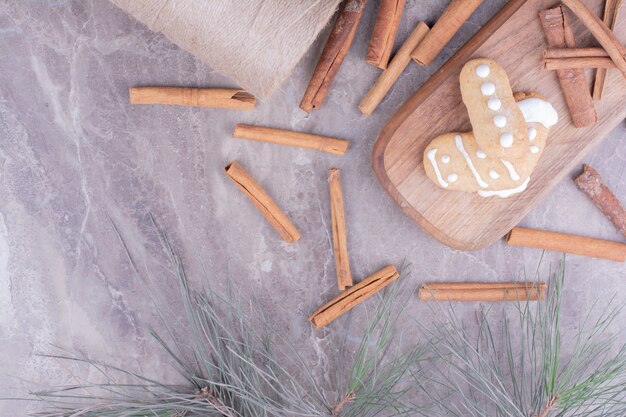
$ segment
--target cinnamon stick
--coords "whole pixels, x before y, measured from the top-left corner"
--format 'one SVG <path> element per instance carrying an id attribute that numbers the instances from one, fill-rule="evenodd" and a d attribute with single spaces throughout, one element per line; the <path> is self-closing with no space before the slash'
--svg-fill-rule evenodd
<path id="1" fill-rule="evenodd" d="M 381 0 L 375 25 L 370 40 L 369 47 L 366 58 L 367 63 L 382 69 L 388 68 L 387 67 L 401 19 L 404 9 L 406 0 Z"/>
<path id="2" fill-rule="evenodd" d="M 618 242 L 603 240 L 568 234 L 523 228 L 519 227 L 515 227 L 509 233 L 506 238 L 509 245 L 514 246 L 521 246 L 541 249 L 574 254 L 610 260 L 623 263 L 626 259 L 626 244 Z"/>
<path id="3" fill-rule="evenodd" d="M 579 68 L 569 68 L 565 69 L 560 69 L 556 71 L 566 103 L 568 107 L 572 120 L 574 126 L 579 128 L 594 124 L 597 120 L 597 116 L 585 76 L 584 71 Z M 540 18 L 549 48 L 575 48 L 575 43 L 573 31 L 567 15 L 564 14 L 561 6 L 546 10 L 540 12 Z"/>
<path id="4" fill-rule="evenodd" d="M 548 70 L 559 70 L 573 68 L 591 68 L 604 69 L 615 68 L 614 62 L 609 57 L 580 57 L 576 58 L 552 58 L 544 59 L 544 68 Z"/>
<path id="5" fill-rule="evenodd" d="M 605 0 L 605 6 L 603 20 L 610 29 L 614 31 L 615 24 L 617 20 L 617 15 L 621 4 L 621 0 Z M 593 87 L 593 92 L 592 96 L 595 101 L 602 99 L 607 72 L 607 70 L 602 68 L 596 71 Z"/>
<path id="6" fill-rule="evenodd" d="M 341 185 L 340 169 L 333 168 L 328 171 L 328 179 L 330 194 L 331 215 L 332 225 L 333 250 L 335 259 L 337 280 L 339 290 L 343 291 L 348 287 L 353 285 L 348 253 L 347 246 L 347 238 L 343 197 Z"/>
<path id="7" fill-rule="evenodd" d="M 389 265 L 362 281 L 343 292 L 338 296 L 318 309 L 309 317 L 309 321 L 318 329 L 324 327 L 343 314 L 369 298 L 374 294 L 398 279 L 399 273 L 393 265 Z"/>
<path id="8" fill-rule="evenodd" d="M 615 64 L 609 57 L 608 53 L 602 48 L 549 48 L 544 51 L 544 65 L 547 69 L 570 68 L 615 68 Z"/>
<path id="9" fill-rule="evenodd" d="M 226 173 L 236 185 L 253 203 L 261 213 L 272 226 L 281 236 L 286 241 L 290 243 L 296 242 L 301 237 L 300 233 L 285 214 L 267 193 L 250 175 L 238 162 L 234 161 L 225 168 Z"/>
<path id="10" fill-rule="evenodd" d="M 549 48 L 544 50 L 544 59 L 574 58 L 606 57 L 607 58 L 609 57 L 608 53 L 602 48 L 597 48 L 591 47 L 589 48 Z"/>
<path id="11" fill-rule="evenodd" d="M 161 87 L 134 87 L 129 89 L 130 104 L 156 104 L 205 107 L 231 109 L 238 110 L 252 110 L 255 106 L 255 97 L 246 91 L 239 89 L 201 88 Z"/>
<path id="12" fill-rule="evenodd" d="M 337 155 L 344 155 L 347 150 L 349 145 L 348 141 L 341 139 L 285 130 L 244 124 L 237 124 L 233 134 L 233 138 L 245 139 L 250 140 L 303 148 L 317 150 Z"/>
<path id="13" fill-rule="evenodd" d="M 306 90 L 299 107 L 310 113 L 313 109 L 321 107 L 330 89 L 332 83 L 341 66 L 344 59 L 348 52 L 354 38 L 359 21 L 360 21 L 366 0 L 344 0 L 341 7 L 339 14 Z"/>
<path id="14" fill-rule="evenodd" d="M 419 298 L 426 301 L 461 301 L 465 302 L 472 301 L 492 302 L 503 301 L 533 301 L 545 299 L 546 291 L 546 284 L 542 282 L 541 283 L 531 282 L 484 283 L 472 282 L 458 282 L 454 283 L 429 283 L 422 286 L 419 291 Z"/>
<path id="15" fill-rule="evenodd" d="M 622 72 L 623 75 L 626 79 L 626 60 L 624 56 L 626 49 L 619 41 L 608 26 L 593 13 L 581 0 L 562 0 L 562 2 L 572 11 L 594 36 L 599 43 L 607 52 L 615 64 L 618 70 Z"/>
<path id="16" fill-rule="evenodd" d="M 428 26 L 423 22 L 419 22 L 415 28 L 398 51 L 388 66 L 381 74 L 378 79 L 360 103 L 359 108 L 362 113 L 368 115 L 372 114 L 396 81 L 411 60 L 411 53 L 424 38 L 429 30 Z"/>
<path id="17" fill-rule="evenodd" d="M 614 225 L 623 236 L 626 237 L 626 210 L 619 200 L 603 182 L 599 173 L 588 165 L 584 164 L 582 173 L 575 178 L 575 182 L 577 186 L 602 212 Z"/>
<path id="18" fill-rule="evenodd" d="M 452 0 L 441 16 L 424 39 L 415 49 L 412 54 L 412 58 L 420 65 L 430 65 L 456 33 L 483 1 L 484 0 Z"/>

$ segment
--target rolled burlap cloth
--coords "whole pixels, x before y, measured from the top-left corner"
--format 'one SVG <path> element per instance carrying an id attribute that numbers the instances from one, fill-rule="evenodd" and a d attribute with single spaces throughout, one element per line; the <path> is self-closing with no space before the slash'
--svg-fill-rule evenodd
<path id="1" fill-rule="evenodd" d="M 243 88 L 262 98 L 267 97 L 290 75 L 296 65 L 331 18 L 340 0 L 110 0 L 154 31 L 160 32 L 180 47 L 195 55 L 215 70 L 233 79 L 237 87 Z"/>

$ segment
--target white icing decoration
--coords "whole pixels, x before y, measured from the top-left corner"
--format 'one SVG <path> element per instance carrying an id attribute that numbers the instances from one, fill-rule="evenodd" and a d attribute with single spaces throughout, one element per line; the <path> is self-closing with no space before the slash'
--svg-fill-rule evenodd
<path id="1" fill-rule="evenodd" d="M 536 137 L 538 132 L 537 131 L 534 127 L 530 127 L 528 130 L 528 135 L 529 141 L 533 141 Z"/>
<path id="2" fill-rule="evenodd" d="M 539 147 L 535 146 L 531 146 L 530 148 L 530 152 L 534 154 L 536 154 L 540 151 Z"/>
<path id="3" fill-rule="evenodd" d="M 505 133 L 500 136 L 500 145 L 505 148 L 510 148 L 513 144 L 513 135 L 510 133 Z"/>
<path id="4" fill-rule="evenodd" d="M 456 173 L 452 173 L 447 176 L 447 180 L 451 183 L 452 183 L 458 180 L 458 175 Z"/>
<path id="5" fill-rule="evenodd" d="M 506 125 L 507 121 L 506 117 L 502 115 L 496 115 L 495 117 L 494 115 L 493 121 L 496 126 L 497 127 L 502 128 Z"/>
<path id="6" fill-rule="evenodd" d="M 494 84 L 490 82 L 486 83 L 483 83 L 481 86 L 481 90 L 482 94 L 486 96 L 490 96 L 494 94 L 496 90 L 496 88 Z"/>
<path id="7" fill-rule="evenodd" d="M 501 103 L 500 99 L 494 96 L 494 97 L 489 98 L 489 99 L 487 104 L 489 109 L 493 111 L 498 111 L 501 107 Z"/>
<path id="8" fill-rule="evenodd" d="M 442 187 L 447 188 L 448 184 L 442 177 L 436 161 L 435 156 L 437 152 L 437 149 L 430 149 L 432 150 L 428 151 L 427 156 L 432 165 L 439 183 Z"/>
<path id="9" fill-rule="evenodd" d="M 504 190 L 489 191 L 483 190 L 478 190 L 477 193 L 482 197 L 498 196 L 502 198 L 505 198 L 518 193 L 522 192 L 526 189 L 528 184 L 530 180 L 529 176 L 521 185 L 515 188 Z"/>
<path id="10" fill-rule="evenodd" d="M 478 150 L 476 153 L 477 157 L 481 159 L 485 159 L 487 156 L 482 150 Z"/>
<path id="11" fill-rule="evenodd" d="M 480 64 L 476 69 L 476 73 L 479 77 L 484 78 L 485 78 L 489 75 L 490 71 L 490 69 L 488 65 L 486 64 Z"/>
<path id="12" fill-rule="evenodd" d="M 490 170 L 489 172 L 489 176 L 493 179 L 497 179 L 501 176 L 494 170 Z"/>
<path id="13" fill-rule="evenodd" d="M 470 157 L 464 148 L 461 136 L 457 135 L 455 137 L 455 142 L 456 146 L 459 151 L 463 156 L 468 166 L 472 172 L 478 184 L 483 188 L 487 188 L 488 184 L 483 181 L 475 167 Z"/>
<path id="14" fill-rule="evenodd" d="M 444 155 L 441 157 L 441 161 L 445 164 L 448 164 L 449 163 L 451 159 L 449 155 Z"/>
<path id="15" fill-rule="evenodd" d="M 548 128 L 554 125 L 558 122 L 558 114 L 552 105 L 547 101 L 537 98 L 528 98 L 517 103 L 527 123 L 541 123 L 547 128 Z"/>
<path id="16" fill-rule="evenodd" d="M 520 178 L 518 174 L 513 166 L 509 161 L 502 159 L 501 160 L 501 161 L 504 165 L 508 171 L 509 173 L 510 178 L 515 181 L 519 180 Z"/>

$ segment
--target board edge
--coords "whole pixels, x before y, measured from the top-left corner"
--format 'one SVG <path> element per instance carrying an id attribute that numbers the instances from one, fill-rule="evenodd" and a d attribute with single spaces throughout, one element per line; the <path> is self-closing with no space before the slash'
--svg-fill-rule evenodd
<path id="1" fill-rule="evenodd" d="M 428 97 L 448 78 L 454 74 L 493 34 L 517 12 L 528 0 L 511 0 L 498 11 L 483 27 L 424 83 L 421 88 L 403 104 L 397 112 L 393 114 L 381 131 L 374 145 L 372 153 L 372 163 L 375 174 L 382 187 L 399 206 L 403 212 L 435 238 L 449 247 L 464 250 L 475 250 L 488 246 L 500 238 L 491 241 L 473 244 L 463 241 L 456 240 L 443 233 L 417 212 L 402 196 L 388 178 L 384 164 L 385 151 L 389 142 L 398 128 L 415 110 Z"/>

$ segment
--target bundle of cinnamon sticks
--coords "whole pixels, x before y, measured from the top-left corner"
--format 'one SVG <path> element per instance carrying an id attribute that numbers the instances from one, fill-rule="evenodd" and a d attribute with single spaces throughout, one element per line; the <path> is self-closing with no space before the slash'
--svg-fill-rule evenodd
<path id="1" fill-rule="evenodd" d="M 578 48 L 574 39 L 574 33 L 569 19 L 562 6 L 542 11 L 540 17 L 549 48 L 544 51 L 544 67 L 549 70 L 555 70 L 561 86 L 574 126 L 579 127 L 585 127 L 595 123 L 598 118 L 592 101 L 601 99 L 604 89 L 607 71 L 614 68 L 618 70 L 626 77 L 626 49 L 612 33 L 621 4 L 621 0 L 606 0 L 603 20 L 599 19 L 581 0 L 562 0 L 562 4 L 566 6 L 582 23 L 593 35 L 601 47 L 585 48 Z M 585 67 L 596 69 L 596 74 L 593 86 L 593 92 L 589 90 L 584 71 Z"/>

